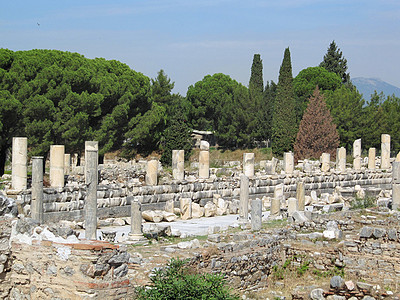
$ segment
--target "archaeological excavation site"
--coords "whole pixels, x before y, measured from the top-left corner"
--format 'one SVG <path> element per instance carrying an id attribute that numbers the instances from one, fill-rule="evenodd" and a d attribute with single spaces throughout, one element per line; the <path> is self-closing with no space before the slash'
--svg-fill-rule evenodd
<path id="1" fill-rule="evenodd" d="M 64 145 L 51 145 L 49 160 L 36 155 L 28 159 L 28 140 L 24 137 L 13 137 L 10 171 L 1 177 L 0 204 L 0 299 L 137 299 L 139 291 L 155 289 L 154 278 L 181 260 L 193 274 L 215 274 L 222 278 L 234 299 L 400 299 L 400 156 L 390 155 L 390 135 L 382 134 L 381 149 L 362 149 L 361 139 L 355 140 L 352 153 L 347 153 L 345 148 L 338 148 L 334 157 L 324 152 L 319 160 L 295 160 L 292 152 L 285 152 L 282 159 L 256 161 L 254 153 L 244 153 L 242 161 L 222 161 L 217 168 L 210 164 L 210 148 L 208 142 L 200 141 L 197 161 L 188 165 L 184 163 L 185 150 L 172 150 L 172 170 L 166 170 L 156 158 L 126 161 L 117 157 L 99 162 L 98 141 L 86 141 L 83 155 L 65 153 Z"/>

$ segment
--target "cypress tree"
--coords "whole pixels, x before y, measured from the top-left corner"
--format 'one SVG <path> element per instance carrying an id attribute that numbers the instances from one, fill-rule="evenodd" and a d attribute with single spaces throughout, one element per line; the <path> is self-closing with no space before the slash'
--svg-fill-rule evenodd
<path id="1" fill-rule="evenodd" d="M 333 72 L 340 76 L 341 80 L 342 78 L 342 83 L 350 83 L 350 77 L 349 73 L 346 73 L 347 69 L 347 61 L 342 55 L 342 51 L 337 46 L 335 42 L 336 41 L 332 41 L 325 55 L 323 60 L 320 64 L 319 66 L 324 68 L 330 72 Z"/>
<path id="2" fill-rule="evenodd" d="M 336 125 L 333 123 L 333 119 L 328 109 L 323 96 L 320 92 L 318 86 L 317 86 L 313 94 L 310 98 L 309 103 L 301 121 L 294 148 L 295 161 L 306 158 L 319 158 L 322 153 L 329 153 L 333 159 L 336 155 L 336 150 L 339 145 L 339 136 L 336 129 Z"/>
<path id="3" fill-rule="evenodd" d="M 297 127 L 296 125 L 295 102 L 295 96 L 293 86 L 293 81 L 291 61 L 289 48 L 286 48 L 284 54 L 283 62 L 280 68 L 279 79 L 276 92 L 276 97 L 274 105 L 272 124 L 272 149 L 274 153 L 279 154 L 292 150 L 293 144 L 295 139 Z"/>
<path id="4" fill-rule="evenodd" d="M 250 99 L 253 101 L 262 95 L 264 89 L 263 80 L 263 68 L 262 61 L 260 57 L 260 54 L 254 54 L 253 61 L 251 69 L 251 75 L 249 83 Z"/>

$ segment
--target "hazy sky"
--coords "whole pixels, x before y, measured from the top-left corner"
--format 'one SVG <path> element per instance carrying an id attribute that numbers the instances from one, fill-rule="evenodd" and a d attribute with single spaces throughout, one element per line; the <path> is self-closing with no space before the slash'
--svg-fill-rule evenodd
<path id="1" fill-rule="evenodd" d="M 319 65 L 331 41 L 335 40 L 347 60 L 351 77 L 377 77 L 400 88 L 400 0 L 277 0 L 273 1 L 251 0 L 135 0 L 128 1 L 74 0 L 62 1 L 48 0 L 24 1 L 3 1 L 0 12 L 0 48 L 7 48 L 13 51 L 35 49 L 55 49 L 79 53 L 89 58 L 101 57 L 118 60 L 127 64 L 133 69 L 154 79 L 160 69 L 164 69 L 166 73 L 175 83 L 174 91 L 185 95 L 188 87 L 200 80 L 207 74 L 224 73 L 247 86 L 254 53 L 261 53 L 264 69 L 264 81 L 277 80 L 284 49 L 290 47 L 294 77 L 304 68 Z"/>

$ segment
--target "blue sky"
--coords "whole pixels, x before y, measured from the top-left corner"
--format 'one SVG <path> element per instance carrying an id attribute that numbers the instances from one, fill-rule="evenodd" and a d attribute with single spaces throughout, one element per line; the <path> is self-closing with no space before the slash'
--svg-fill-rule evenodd
<path id="1" fill-rule="evenodd" d="M 251 0 L 188 0 L 74 1 L 20 1 L 3 1 L 0 13 L 0 48 L 7 48 L 13 51 L 35 49 L 55 49 L 79 53 L 89 58 L 101 57 L 122 61 L 134 69 L 154 79 L 160 69 L 164 69 L 166 73 L 175 83 L 174 91 L 185 95 L 188 87 L 200 80 L 207 74 L 223 73 L 248 86 L 253 55 L 258 52 L 263 60 L 264 72 L 264 81 L 277 80 L 285 48 L 290 47 L 294 77 L 304 68 L 319 65 L 331 41 L 335 40 L 347 60 L 351 77 L 376 77 L 400 87 L 400 0 L 277 0 L 273 1 Z"/>

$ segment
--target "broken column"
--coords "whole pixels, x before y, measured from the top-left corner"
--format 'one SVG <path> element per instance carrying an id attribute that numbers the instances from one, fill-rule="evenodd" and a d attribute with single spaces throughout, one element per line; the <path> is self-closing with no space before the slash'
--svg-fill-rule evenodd
<path id="1" fill-rule="evenodd" d="M 248 221 L 248 213 L 249 193 L 249 179 L 246 175 L 242 174 L 240 177 L 240 194 L 239 215 L 239 223 L 246 224 Z"/>
<path id="2" fill-rule="evenodd" d="M 371 148 L 369 149 L 368 158 L 368 169 L 375 169 L 375 162 L 376 150 L 375 148 Z"/>
<path id="3" fill-rule="evenodd" d="M 81 156 L 81 166 L 84 164 L 85 183 L 87 183 L 86 177 L 86 173 L 87 167 L 86 168 L 87 162 L 87 153 L 88 151 L 92 151 L 94 150 L 98 151 L 98 141 L 85 141 L 85 154 L 83 159 Z M 98 163 L 98 157 L 97 159 L 97 165 Z"/>
<path id="4" fill-rule="evenodd" d="M 336 163 L 336 169 L 341 172 L 347 171 L 346 170 L 346 149 L 343 147 L 339 148 L 337 148 Z"/>
<path id="5" fill-rule="evenodd" d="M 32 159 L 32 181 L 31 204 L 31 218 L 39 222 L 39 224 L 43 224 L 43 157 L 39 156 L 33 156 Z"/>
<path id="6" fill-rule="evenodd" d="M 148 160 L 147 165 L 146 174 L 145 179 L 146 185 L 157 185 L 158 169 L 158 160 L 153 159 L 149 161 Z"/>
<path id="7" fill-rule="evenodd" d="M 134 198 L 133 196 L 129 196 L 127 197 L 128 203 L 130 200 L 131 206 L 131 231 L 129 234 L 129 240 L 134 242 L 137 241 L 137 242 L 146 240 L 143 235 L 142 230 L 142 220 L 141 205 L 137 198 Z"/>
<path id="8" fill-rule="evenodd" d="M 64 154 L 64 172 L 67 176 L 68 175 L 70 174 L 71 162 L 71 155 L 69 154 Z"/>
<path id="9" fill-rule="evenodd" d="M 362 152 L 361 143 L 361 139 L 358 139 L 354 141 L 353 146 L 353 166 L 354 170 L 360 170 L 361 168 L 361 150 Z"/>
<path id="10" fill-rule="evenodd" d="M 262 200 L 258 198 L 251 200 L 251 229 L 254 230 L 261 230 L 262 222 Z"/>
<path id="11" fill-rule="evenodd" d="M 97 195 L 98 173 L 98 150 L 94 149 L 88 149 L 86 152 L 86 164 L 87 186 L 87 191 L 85 205 L 85 238 L 93 240 L 93 239 L 97 239 L 96 231 L 97 225 Z"/>
<path id="12" fill-rule="evenodd" d="M 209 151 L 207 150 L 201 150 L 199 154 L 199 178 L 209 178 Z"/>
<path id="13" fill-rule="evenodd" d="M 244 153 L 243 156 L 243 173 L 248 177 L 254 177 L 254 157 L 255 157 L 254 153 Z"/>
<path id="14" fill-rule="evenodd" d="M 285 151 L 283 160 L 284 166 L 284 170 L 285 174 L 293 174 L 294 168 L 294 156 L 292 152 L 286 152 Z"/>
<path id="15" fill-rule="evenodd" d="M 183 180 L 184 178 L 184 150 L 172 150 L 172 165 L 173 179 L 178 180 Z"/>
<path id="16" fill-rule="evenodd" d="M 12 144 L 12 189 L 20 191 L 27 188 L 27 137 L 13 137 Z"/>
<path id="17" fill-rule="evenodd" d="M 50 182 L 51 187 L 57 188 L 61 188 L 64 187 L 64 145 L 51 145 L 50 148 L 50 172 L 49 176 Z"/>
<path id="18" fill-rule="evenodd" d="M 400 162 L 393 162 L 392 177 L 392 209 L 397 211 L 400 207 Z"/>
<path id="19" fill-rule="evenodd" d="M 324 172 L 328 172 L 330 169 L 330 154 L 328 153 L 322 153 L 321 158 L 321 171 Z"/>
<path id="20" fill-rule="evenodd" d="M 271 200 L 270 216 L 272 216 L 272 217 L 280 215 L 280 210 L 281 204 L 284 200 L 284 193 L 283 188 L 284 190 L 284 186 L 282 183 L 275 186 L 274 195 L 274 196 Z"/>
<path id="21" fill-rule="evenodd" d="M 295 198 L 289 198 L 288 201 L 288 215 L 290 218 L 293 214 L 295 212 L 299 210 L 298 207 L 298 200 Z"/>
<path id="22" fill-rule="evenodd" d="M 298 210 L 300 211 L 304 211 L 305 209 L 305 186 L 303 181 L 299 181 L 298 183 L 297 181 L 296 193 L 296 197 L 298 201 Z"/>
<path id="23" fill-rule="evenodd" d="M 390 167 L 390 135 L 388 134 L 382 134 L 381 137 L 381 169 L 389 169 Z"/>

